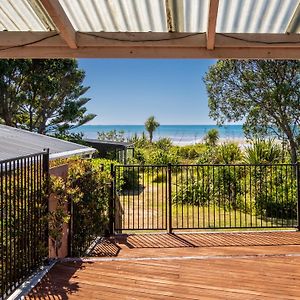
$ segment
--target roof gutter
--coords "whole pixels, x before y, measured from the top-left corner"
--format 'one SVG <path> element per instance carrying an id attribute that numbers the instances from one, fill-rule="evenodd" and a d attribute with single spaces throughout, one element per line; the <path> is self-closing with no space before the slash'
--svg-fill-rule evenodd
<path id="1" fill-rule="evenodd" d="M 97 151 L 96 149 L 92 148 L 88 147 L 90 148 L 81 149 L 79 149 L 68 151 L 62 152 L 50 154 L 49 159 L 50 157 L 50 160 L 60 159 L 63 158 L 67 158 L 67 157 L 79 155 L 92 154 Z"/>

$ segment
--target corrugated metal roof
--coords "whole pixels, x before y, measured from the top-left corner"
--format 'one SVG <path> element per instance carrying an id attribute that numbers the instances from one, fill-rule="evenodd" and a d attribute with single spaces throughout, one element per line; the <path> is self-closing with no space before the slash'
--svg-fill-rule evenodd
<path id="1" fill-rule="evenodd" d="M 166 9 L 166 0 L 74 0 L 59 0 L 62 6 L 76 31 L 88 32 L 168 32 Z M 186 32 L 205 32 L 207 25 L 209 0 L 177 0 L 178 4 L 181 4 L 182 10 L 182 16 L 183 22 L 181 31 Z"/>
<path id="2" fill-rule="evenodd" d="M 103 31 L 108 32 L 147 32 L 151 31 L 156 32 L 166 32 L 167 28 L 165 2 L 164 0 L 112 0 L 106 1 L 100 0 L 77 0 L 73 1 L 67 0 L 61 0 L 59 1 L 66 13 L 76 31 L 89 32 L 99 32 Z"/>
<path id="3" fill-rule="evenodd" d="M 24 130 L 11 127 L 4 125 L 0 125 L 0 160 L 10 159 L 16 157 L 41 152 L 45 149 L 49 148 L 50 152 L 50 158 L 54 159 L 76 155 L 80 155 L 92 153 L 96 150 L 93 148 L 47 136 L 31 132 Z"/>
<path id="4" fill-rule="evenodd" d="M 48 16 L 41 5 L 33 0 L 0 0 L 0 31 L 43 31 L 54 30 L 55 28 L 51 20 Z"/>
<path id="5" fill-rule="evenodd" d="M 223 33 L 285 33 L 288 25 L 299 3 L 299 0 L 225 0 L 220 0 L 218 14 L 216 31 Z"/>

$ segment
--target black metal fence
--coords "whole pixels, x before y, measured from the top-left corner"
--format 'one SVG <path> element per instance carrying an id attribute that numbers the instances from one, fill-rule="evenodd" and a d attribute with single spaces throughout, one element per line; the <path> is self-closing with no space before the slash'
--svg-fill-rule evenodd
<path id="1" fill-rule="evenodd" d="M 27 156 L 20 157 L 10 160 L 0 161 L 0 214 L 1 218 L 0 223 L 0 278 L 1 282 L 0 289 L 0 298 L 3 299 L 8 295 L 32 273 L 36 269 L 41 265 L 48 254 L 48 242 L 47 225 L 45 217 L 48 210 L 47 185 L 49 170 L 49 152 L 43 152 Z"/>
<path id="2" fill-rule="evenodd" d="M 130 165 L 116 166 L 115 173 L 114 230 L 118 232 L 122 230 L 163 230 L 198 229 L 254 228 L 283 228 L 298 227 L 299 195 L 299 164 L 253 165 L 172 165 L 166 166 L 136 166 Z"/>

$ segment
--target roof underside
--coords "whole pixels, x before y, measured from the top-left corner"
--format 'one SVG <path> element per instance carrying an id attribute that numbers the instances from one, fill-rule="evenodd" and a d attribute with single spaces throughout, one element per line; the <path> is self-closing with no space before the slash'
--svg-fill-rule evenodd
<path id="1" fill-rule="evenodd" d="M 11 127 L 4 125 L 0 125 L 0 161 L 4 160 L 36 153 L 41 152 L 45 149 L 49 149 L 50 155 L 50 159 L 55 159 L 79 155 L 91 154 L 95 151 L 93 148 L 69 142 L 55 138 L 31 132 L 24 130 Z"/>
<path id="2" fill-rule="evenodd" d="M 171 58 L 173 57 L 202 58 L 208 57 L 215 58 L 300 58 L 300 0 L 0 0 L 0 57 L 135 57 Z"/>

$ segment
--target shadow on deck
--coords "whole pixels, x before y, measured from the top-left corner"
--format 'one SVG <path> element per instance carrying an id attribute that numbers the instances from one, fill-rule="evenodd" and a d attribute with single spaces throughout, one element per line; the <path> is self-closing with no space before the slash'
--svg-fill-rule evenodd
<path id="1" fill-rule="evenodd" d="M 118 235 L 108 238 L 103 239 L 93 247 L 87 256 L 96 257 L 114 257 L 122 255 L 122 251 L 129 252 L 134 252 L 134 249 L 141 249 L 145 248 L 152 249 L 160 248 L 164 249 L 173 248 L 195 248 L 218 247 L 236 247 L 259 246 L 277 246 L 300 245 L 300 233 L 289 231 L 271 231 L 269 232 L 240 232 L 196 233 L 174 234 L 126 234 Z"/>

